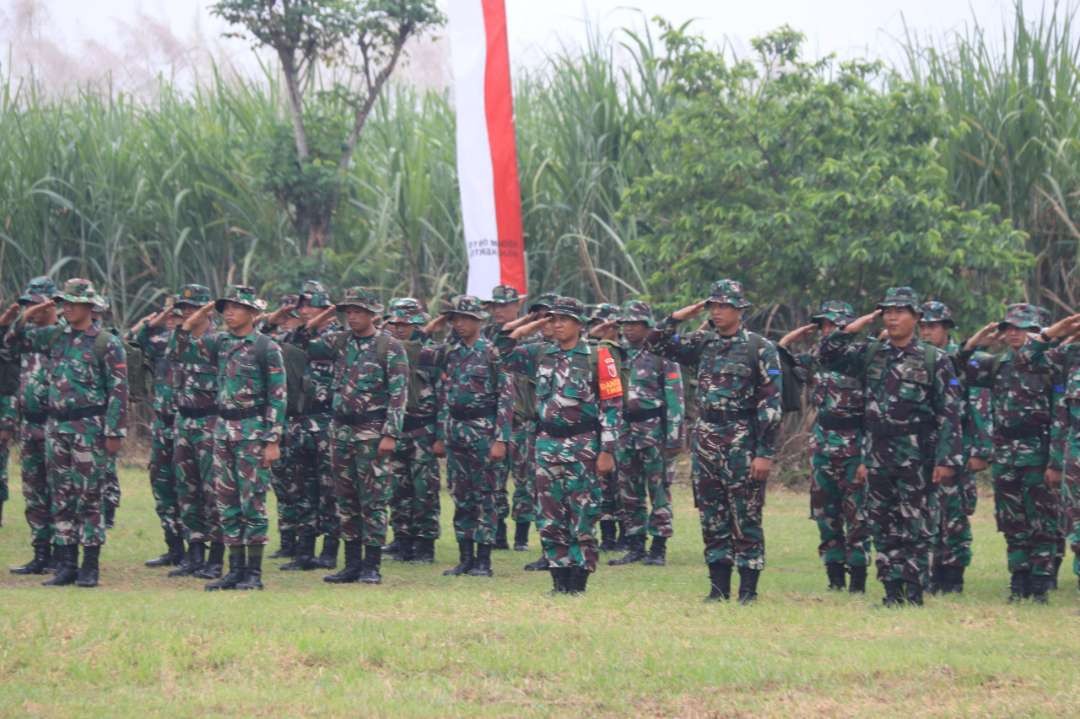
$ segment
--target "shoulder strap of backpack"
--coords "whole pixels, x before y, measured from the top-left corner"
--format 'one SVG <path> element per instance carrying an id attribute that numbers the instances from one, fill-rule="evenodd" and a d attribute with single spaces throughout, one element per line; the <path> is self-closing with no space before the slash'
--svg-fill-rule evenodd
<path id="1" fill-rule="evenodd" d="M 375 344 L 376 353 L 378 361 L 381 367 L 386 371 L 388 351 L 390 340 L 390 336 L 384 332 L 380 332 L 376 337 Z"/>
<path id="2" fill-rule="evenodd" d="M 927 343 L 924 352 L 924 364 L 931 382 L 931 384 L 936 373 L 938 355 L 938 351 L 936 347 L 929 343 Z"/>
<path id="3" fill-rule="evenodd" d="M 259 332 L 254 344 L 254 352 L 256 356 L 256 360 L 264 377 L 267 371 L 267 358 L 270 339 L 268 335 Z"/>
<path id="4" fill-rule="evenodd" d="M 748 341 L 750 353 L 751 365 L 753 380 L 753 385 L 756 391 L 761 381 L 759 366 L 760 366 L 760 354 L 765 340 L 764 337 L 754 332 L 748 331 Z"/>

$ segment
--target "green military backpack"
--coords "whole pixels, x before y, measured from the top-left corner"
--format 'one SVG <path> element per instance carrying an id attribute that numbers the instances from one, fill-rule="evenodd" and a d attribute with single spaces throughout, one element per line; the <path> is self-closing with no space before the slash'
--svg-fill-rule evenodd
<path id="1" fill-rule="evenodd" d="M 304 414 L 307 408 L 315 405 L 314 385 L 306 375 L 307 363 L 307 356 L 305 351 L 295 345 L 280 341 L 286 378 L 286 415 L 290 417 Z M 254 350 L 258 363 L 265 375 L 267 369 L 267 356 L 272 339 L 268 335 L 260 333 L 256 340 Z"/>
<path id="2" fill-rule="evenodd" d="M 803 392 L 803 383 L 797 375 L 793 361 L 787 353 L 779 352 L 781 372 L 779 377 L 782 411 L 786 413 L 791 412 L 801 412 L 803 408 L 802 396 Z M 748 331 L 748 340 L 755 388 L 760 384 L 759 369 L 761 349 L 770 341 L 761 335 L 754 332 Z"/>
<path id="3" fill-rule="evenodd" d="M 147 355 L 143 351 L 140 346 L 132 342 L 124 342 L 125 348 L 128 379 L 129 402 L 138 403 L 148 402 L 153 393 L 154 375 L 154 369 Z M 106 341 L 100 339 L 95 341 L 95 351 L 98 355 L 99 361 L 103 360 Z M 106 333 L 102 332 L 97 337 L 101 338 L 106 337 Z"/>
<path id="4" fill-rule="evenodd" d="M 14 395 L 18 392 L 20 380 L 20 363 L 18 355 L 5 348 L 0 348 L 0 396 L 10 396 Z"/>

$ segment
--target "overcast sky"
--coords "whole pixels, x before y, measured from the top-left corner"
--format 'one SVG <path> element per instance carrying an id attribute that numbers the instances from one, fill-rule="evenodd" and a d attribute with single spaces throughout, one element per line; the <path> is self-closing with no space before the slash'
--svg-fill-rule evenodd
<path id="1" fill-rule="evenodd" d="M 1012 20 L 1012 0 L 506 0 L 512 64 L 518 67 L 536 66 L 552 50 L 580 45 L 586 35 L 586 20 L 605 31 L 642 23 L 642 17 L 662 16 L 677 23 L 696 17 L 696 30 L 719 43 L 728 40 L 736 49 L 746 50 L 750 39 L 786 22 L 807 35 L 810 53 L 895 59 L 900 57 L 896 39 L 903 35 L 905 24 L 917 33 L 939 38 L 970 23 L 973 17 L 996 34 Z M 245 43 L 222 38 L 223 24 L 208 13 L 209 0 L 0 0 L 0 42 L 5 46 L 0 63 L 19 77 L 32 70 L 51 86 L 98 79 L 110 73 L 117 84 L 136 90 L 162 72 L 187 82 L 214 57 L 250 74 L 258 71 L 258 65 Z M 444 41 L 414 50 L 412 72 L 420 82 L 438 83 L 447 51 Z M 1022 0 L 1029 17 L 1038 17 L 1045 0 Z"/>

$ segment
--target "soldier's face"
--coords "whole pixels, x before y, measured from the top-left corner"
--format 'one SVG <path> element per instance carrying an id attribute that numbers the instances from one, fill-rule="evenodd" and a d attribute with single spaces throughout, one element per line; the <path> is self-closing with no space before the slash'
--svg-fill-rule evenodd
<path id="1" fill-rule="evenodd" d="M 192 316 L 199 308 L 198 306 L 186 304 L 180 304 L 179 307 L 182 314 L 182 319 L 186 320 Z"/>
<path id="2" fill-rule="evenodd" d="M 225 325 L 229 330 L 233 332 L 246 330 L 252 326 L 255 315 L 255 311 L 243 305 L 233 302 L 225 302 L 222 313 L 222 317 Z"/>
<path id="3" fill-rule="evenodd" d="M 910 308 L 902 307 L 888 307 L 884 309 L 882 317 L 885 328 L 891 340 L 905 340 L 913 336 L 918 317 Z"/>
<path id="4" fill-rule="evenodd" d="M 486 306 L 491 315 L 493 322 L 499 325 L 503 325 L 516 319 L 518 316 L 520 305 L 520 301 L 507 304 L 501 304 L 491 303 Z"/>
<path id="5" fill-rule="evenodd" d="M 1019 349 L 1025 345 L 1028 339 L 1028 335 L 1026 330 L 1016 327 L 1012 325 L 1008 325 L 1005 330 L 1004 335 L 1005 341 L 1008 346 L 1014 350 Z"/>
<path id="6" fill-rule="evenodd" d="M 181 322 L 182 318 L 174 313 L 170 312 L 166 319 L 166 328 L 171 331 L 175 329 Z"/>
<path id="7" fill-rule="evenodd" d="M 62 311 L 65 318 L 69 325 L 78 328 L 82 327 L 92 321 L 92 306 L 86 304 L 78 303 L 64 302 L 62 306 Z"/>
<path id="8" fill-rule="evenodd" d="M 647 324 L 643 322 L 627 322 L 619 324 L 624 338 L 631 344 L 639 344 L 643 342 L 647 336 L 649 329 Z"/>
<path id="9" fill-rule="evenodd" d="M 710 303 L 708 307 L 710 318 L 716 330 L 722 334 L 733 334 L 738 328 L 742 314 L 742 310 L 735 308 L 733 305 L 725 303 Z"/>
<path id="10" fill-rule="evenodd" d="M 458 336 L 467 341 L 477 337 L 480 331 L 482 324 L 481 320 L 468 316 L 460 314 L 455 314 L 451 316 L 451 325 Z"/>
<path id="11" fill-rule="evenodd" d="M 838 327 L 836 324 L 828 320 L 822 320 L 817 323 L 819 332 L 822 337 L 827 336 L 835 331 Z"/>
<path id="12" fill-rule="evenodd" d="M 541 333 L 545 340 L 552 341 L 554 340 L 554 326 L 552 321 L 549 317 L 548 321 L 541 325 Z"/>
<path id="13" fill-rule="evenodd" d="M 55 304 L 47 307 L 45 310 L 38 313 L 30 320 L 36 326 L 50 326 L 57 323 L 58 316 L 58 312 Z"/>
<path id="14" fill-rule="evenodd" d="M 920 339 L 940 348 L 945 347 L 948 343 L 949 335 L 948 328 L 944 323 L 938 322 L 923 322 L 919 324 Z"/>
<path id="15" fill-rule="evenodd" d="M 355 333 L 361 334 L 370 330 L 373 326 L 374 313 L 362 308 L 356 307 L 347 307 L 345 311 L 346 321 L 350 329 Z"/>
<path id="16" fill-rule="evenodd" d="M 302 300 L 297 311 L 301 320 L 305 322 L 309 321 L 322 312 L 324 308 L 314 307 Z"/>
<path id="17" fill-rule="evenodd" d="M 568 344 L 575 341 L 580 337 L 581 329 L 581 324 L 574 319 L 563 315 L 553 315 L 548 324 L 552 330 L 552 338 L 557 342 L 561 344 Z"/>
<path id="18" fill-rule="evenodd" d="M 402 341 L 409 340 L 413 332 L 413 327 L 410 323 L 396 322 L 390 322 L 387 325 L 392 335 L 397 339 Z"/>

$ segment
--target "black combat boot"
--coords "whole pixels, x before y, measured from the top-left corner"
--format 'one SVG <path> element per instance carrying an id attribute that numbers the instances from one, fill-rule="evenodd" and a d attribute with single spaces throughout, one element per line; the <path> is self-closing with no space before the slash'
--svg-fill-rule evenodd
<path id="1" fill-rule="evenodd" d="M 403 562 L 411 562 L 415 559 L 417 540 L 410 536 L 401 536 L 401 547 L 398 555 L 398 559 Z"/>
<path id="2" fill-rule="evenodd" d="M 339 539 L 325 534 L 323 540 L 322 550 L 319 556 L 316 560 L 319 566 L 326 569 L 332 569 L 336 568 L 339 543 Z"/>
<path id="3" fill-rule="evenodd" d="M 516 523 L 514 545 L 513 547 L 514 551 L 528 551 L 528 539 L 530 524 L 529 522 L 522 522 L 520 521 Z"/>
<path id="4" fill-rule="evenodd" d="M 202 568 L 194 572 L 192 576 L 202 579 L 214 580 L 222 576 L 224 560 L 224 544 L 220 542 L 211 543 L 208 557 Z"/>
<path id="5" fill-rule="evenodd" d="M 1048 604 L 1049 591 L 1051 590 L 1053 580 L 1051 575 L 1032 575 L 1030 579 L 1030 596 L 1033 602 L 1039 604 Z"/>
<path id="6" fill-rule="evenodd" d="M 616 532 L 617 522 L 613 520 L 600 520 L 600 525 L 601 541 L 598 549 L 603 552 L 616 551 Z"/>
<path id="7" fill-rule="evenodd" d="M 172 577 L 177 577 L 190 576 L 203 567 L 205 563 L 205 542 L 191 542 L 188 547 L 188 551 L 184 559 L 177 568 L 169 572 L 167 576 Z"/>
<path id="8" fill-rule="evenodd" d="M 359 577 L 359 582 L 367 584 L 380 584 L 382 579 L 380 571 L 381 567 L 381 557 L 382 551 L 381 546 L 367 546 L 362 572 Z"/>
<path id="9" fill-rule="evenodd" d="M 752 569 L 745 567 L 739 567 L 740 586 L 739 587 L 738 600 L 741 605 L 749 605 L 755 602 L 758 596 L 757 591 L 758 580 L 760 575 L 760 570 Z"/>
<path id="10" fill-rule="evenodd" d="M 906 603 L 915 606 L 923 606 L 923 586 L 921 582 L 904 582 L 905 596 Z"/>
<path id="11" fill-rule="evenodd" d="M 293 560 L 279 567 L 281 571 L 309 571 L 322 568 L 322 566 L 314 556 L 316 537 L 313 531 L 308 530 L 301 533 L 296 540 L 293 549 Z"/>
<path id="12" fill-rule="evenodd" d="M 78 545 L 59 545 L 54 548 L 53 555 L 56 561 L 56 568 L 54 576 L 49 580 L 43 582 L 43 586 L 65 586 L 75 583 L 78 575 Z"/>
<path id="13" fill-rule="evenodd" d="M 507 535 L 507 525 L 505 519 L 500 519 L 497 523 L 495 541 L 493 547 L 494 550 L 509 550 L 510 548 Z"/>
<path id="14" fill-rule="evenodd" d="M 643 560 L 643 564 L 653 566 L 666 566 L 666 545 L 667 537 L 655 536 L 653 538 L 649 553 Z"/>
<path id="15" fill-rule="evenodd" d="M 710 592 L 705 601 L 726 601 L 730 599 L 731 590 L 732 564 L 717 562 L 713 562 L 708 564 L 710 580 Z"/>
<path id="16" fill-rule="evenodd" d="M 962 566 L 955 566 L 952 565 L 943 567 L 942 593 L 962 593 L 964 586 L 964 578 L 965 568 Z"/>
<path id="17" fill-rule="evenodd" d="M 230 545 L 229 550 L 229 571 L 221 578 L 205 585 L 204 589 L 207 591 L 234 590 L 240 582 L 244 580 L 246 575 L 245 550 L 244 545 Z"/>
<path id="18" fill-rule="evenodd" d="M 382 552 L 388 559 L 398 560 L 401 550 L 401 536 L 395 528 L 394 533 L 394 538 L 390 543 L 386 544 L 381 547 Z"/>
<path id="19" fill-rule="evenodd" d="M 291 558 L 295 557 L 295 551 L 297 540 L 297 532 L 294 530 L 282 530 L 280 533 L 280 544 L 278 549 L 273 553 L 268 556 L 272 559 Z"/>
<path id="20" fill-rule="evenodd" d="M 564 583 L 566 587 L 566 593 L 573 595 L 577 595 L 583 592 L 583 582 L 582 575 L 586 574 L 582 568 L 578 566 L 564 567 L 565 575 Z"/>
<path id="21" fill-rule="evenodd" d="M 566 592 L 564 579 L 562 568 L 556 567 L 549 568 L 549 572 L 552 578 L 552 595 L 564 593 Z"/>
<path id="22" fill-rule="evenodd" d="M 886 594 L 882 601 L 885 606 L 891 608 L 902 607 L 904 603 L 903 584 L 902 580 L 888 580 L 883 582 Z"/>
<path id="23" fill-rule="evenodd" d="M 472 567 L 466 572 L 468 576 L 481 577 L 493 577 L 493 571 L 491 565 L 491 557 L 492 545 L 488 544 L 478 544 L 476 548 L 476 557 Z"/>
<path id="24" fill-rule="evenodd" d="M 443 572 L 443 576 L 460 576 L 466 574 L 472 569 L 474 561 L 473 549 L 474 545 L 473 540 L 459 540 L 459 564 L 454 567 Z"/>
<path id="25" fill-rule="evenodd" d="M 82 565 L 78 571 L 76 585 L 85 588 L 90 588 L 97 587 L 99 582 L 99 568 L 100 546 L 87 546 L 83 548 L 83 561 Z"/>
<path id="26" fill-rule="evenodd" d="M 630 548 L 629 539 L 630 539 L 626 532 L 625 522 L 620 521 L 616 521 L 616 525 L 617 534 L 614 547 L 612 551 L 628 551 Z"/>
<path id="27" fill-rule="evenodd" d="M 845 588 L 845 567 L 843 563 L 835 562 L 830 562 L 825 565 L 828 581 L 828 589 L 835 591 L 843 591 Z"/>
<path id="28" fill-rule="evenodd" d="M 1010 577 L 1010 591 L 1008 599 L 1009 603 L 1016 603 L 1028 597 L 1028 587 L 1030 580 L 1029 576 L 1030 572 L 1027 570 L 1021 570 L 1012 573 Z"/>
<path id="29" fill-rule="evenodd" d="M 115 525 L 116 505 L 110 502 L 105 504 L 104 511 L 105 529 L 113 529 Z"/>
<path id="30" fill-rule="evenodd" d="M 52 546 L 47 542 L 39 542 L 33 543 L 34 557 L 27 563 L 21 566 L 10 568 L 10 573 L 18 575 L 38 575 L 45 574 L 49 565 L 51 557 L 50 547 Z"/>
<path id="31" fill-rule="evenodd" d="M 865 594 L 867 574 L 867 566 L 853 566 L 849 568 L 850 578 L 848 592 L 854 594 Z"/>
<path id="32" fill-rule="evenodd" d="M 523 571 L 543 571 L 549 569 L 548 563 L 546 558 L 542 553 L 540 558 L 523 566 Z"/>
<path id="33" fill-rule="evenodd" d="M 609 566 L 618 566 L 625 565 L 642 561 L 646 557 L 645 548 L 645 535 L 635 535 L 628 538 L 628 551 L 622 557 L 608 561 Z"/>
<path id="34" fill-rule="evenodd" d="M 182 538 L 170 531 L 165 531 L 165 538 L 167 551 L 158 557 L 144 562 L 144 566 L 151 567 L 177 566 L 181 563 L 184 555 L 184 544 Z"/>
<path id="35" fill-rule="evenodd" d="M 415 549 L 413 563 L 424 563 L 429 564 L 435 562 L 435 540 L 432 538 L 418 538 L 415 543 Z"/>
<path id="36" fill-rule="evenodd" d="M 325 576 L 323 580 L 329 583 L 351 583 L 359 580 L 365 568 L 363 558 L 363 546 L 359 540 L 345 540 L 345 567 L 337 573 Z"/>
<path id="37" fill-rule="evenodd" d="M 263 551 L 264 545 L 247 545 L 246 552 L 245 574 L 243 579 L 235 585 L 235 590 L 261 590 L 264 588 L 260 578 L 262 574 L 261 570 Z"/>

